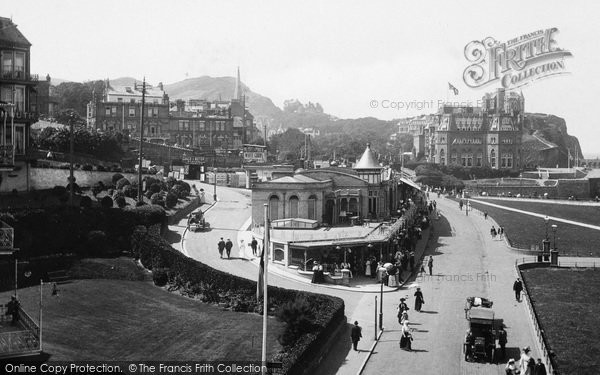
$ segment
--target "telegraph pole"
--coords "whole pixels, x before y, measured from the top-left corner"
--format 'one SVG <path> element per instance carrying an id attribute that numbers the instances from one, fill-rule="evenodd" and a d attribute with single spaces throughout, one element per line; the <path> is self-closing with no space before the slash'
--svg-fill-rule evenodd
<path id="1" fill-rule="evenodd" d="M 143 144 L 144 122 L 145 100 L 145 76 L 143 80 L 142 91 L 142 98 L 141 113 L 140 130 L 139 153 L 138 178 L 138 202 L 141 203 L 143 202 L 142 175 L 142 165 L 143 157 L 142 150 Z"/>

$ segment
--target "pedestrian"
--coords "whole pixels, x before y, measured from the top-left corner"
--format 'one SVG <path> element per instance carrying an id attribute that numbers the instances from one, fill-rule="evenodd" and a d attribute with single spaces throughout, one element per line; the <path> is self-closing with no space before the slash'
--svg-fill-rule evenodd
<path id="1" fill-rule="evenodd" d="M 11 315 L 12 318 L 11 323 L 14 325 L 16 325 L 19 319 L 19 307 L 20 303 L 19 302 L 16 298 L 15 296 L 11 296 L 11 300 L 6 304 L 6 310 L 5 315 Z"/>
<path id="2" fill-rule="evenodd" d="M 410 351 L 412 350 L 412 346 L 411 343 L 413 339 L 410 330 L 408 326 L 408 322 L 405 322 L 402 327 L 402 333 L 400 343 L 400 348 L 405 350 Z"/>
<path id="3" fill-rule="evenodd" d="M 427 264 L 429 271 L 430 276 L 432 276 L 433 261 L 433 257 L 431 255 L 428 260 Z"/>
<path id="4" fill-rule="evenodd" d="M 253 256 L 257 256 L 257 247 L 258 243 L 254 236 L 252 238 L 251 245 Z"/>
<path id="5" fill-rule="evenodd" d="M 487 212 L 484 212 L 484 219 L 487 220 L 488 214 Z"/>
<path id="6" fill-rule="evenodd" d="M 515 361 L 512 357 L 508 362 L 505 368 L 505 371 L 506 375 L 516 375 L 520 372 L 519 371 L 516 366 Z"/>
<path id="7" fill-rule="evenodd" d="M 218 248 L 220 256 L 220 258 L 223 258 L 223 252 L 225 249 L 225 242 L 221 236 L 219 243 L 218 241 Z"/>
<path id="8" fill-rule="evenodd" d="M 57 283 L 53 283 L 52 288 L 52 290 L 51 295 L 54 296 L 58 296 L 58 290 Z"/>
<path id="9" fill-rule="evenodd" d="M 498 331 L 498 341 L 500 348 L 500 354 L 502 359 L 504 360 L 505 358 L 506 353 L 505 349 L 507 341 L 507 334 L 503 327 Z"/>
<path id="10" fill-rule="evenodd" d="M 540 358 L 538 358 L 534 368 L 533 375 L 547 375 L 546 369 Z"/>
<path id="11" fill-rule="evenodd" d="M 354 351 L 358 351 L 357 346 L 359 341 L 362 336 L 361 332 L 362 328 L 359 326 L 358 321 L 355 321 L 353 326 L 351 330 L 351 337 L 353 345 L 353 349 Z"/>
<path id="12" fill-rule="evenodd" d="M 519 279 L 521 278 L 517 278 L 514 283 L 513 285 L 513 289 L 515 293 L 515 297 L 518 302 L 522 301 L 521 300 L 521 293 L 523 289 L 523 285 L 521 280 Z"/>
<path id="13" fill-rule="evenodd" d="M 371 278 L 373 278 L 376 276 L 377 270 L 377 262 L 375 257 L 372 257 L 371 260 L 371 265 L 370 263 L 371 271 Z"/>
<path id="14" fill-rule="evenodd" d="M 472 358 L 472 350 L 475 342 L 475 338 L 470 329 L 466 331 L 465 342 L 465 361 L 470 361 Z"/>
<path id="15" fill-rule="evenodd" d="M 495 238 L 497 234 L 495 227 L 494 228 L 493 224 L 490 230 L 491 238 L 494 239 L 495 239 Z"/>
<path id="16" fill-rule="evenodd" d="M 415 300 L 415 310 L 419 312 L 421 312 L 422 305 L 424 304 L 424 300 L 422 292 L 420 287 L 417 287 L 417 289 L 415 293 L 414 292 Z"/>
<path id="17" fill-rule="evenodd" d="M 365 276 L 370 277 L 372 277 L 371 268 L 371 261 L 368 257 L 365 266 Z"/>
<path id="18" fill-rule="evenodd" d="M 229 238 L 225 244 L 225 247 L 228 259 L 230 258 L 231 250 L 233 246 L 233 244 L 231 240 Z"/>
<path id="19" fill-rule="evenodd" d="M 504 230 L 503 226 L 500 226 L 498 229 L 499 237 L 502 241 L 504 234 Z"/>
<path id="20" fill-rule="evenodd" d="M 414 271 L 415 263 L 415 255 L 414 251 L 411 251 L 409 257 L 409 261 L 411 273 L 412 272 Z"/>
<path id="21" fill-rule="evenodd" d="M 401 315 L 400 320 L 401 325 L 408 324 L 409 320 L 409 319 L 408 315 L 407 310 L 404 310 Z"/>
<path id="22" fill-rule="evenodd" d="M 531 356 L 529 355 L 530 351 L 530 347 L 528 346 L 522 349 L 521 355 L 519 363 L 519 371 L 520 369 L 519 375 L 533 375 L 533 369 L 535 365 L 535 362 Z"/>
<path id="23" fill-rule="evenodd" d="M 406 299 L 404 298 L 400 298 L 400 303 L 397 308 L 397 315 L 399 323 L 402 324 L 403 313 L 406 311 L 410 310 L 405 302 Z"/>

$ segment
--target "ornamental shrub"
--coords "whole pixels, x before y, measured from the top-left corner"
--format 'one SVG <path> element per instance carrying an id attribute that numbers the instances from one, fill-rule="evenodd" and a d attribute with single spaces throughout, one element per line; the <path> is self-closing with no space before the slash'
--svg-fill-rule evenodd
<path id="1" fill-rule="evenodd" d="M 100 203 L 102 208 L 112 208 L 113 206 L 113 199 L 109 196 L 108 195 L 102 198 Z"/>
<path id="2" fill-rule="evenodd" d="M 88 196 L 82 196 L 80 200 L 80 207 L 85 208 L 91 208 L 92 206 L 92 201 L 90 197 Z"/>
<path id="3" fill-rule="evenodd" d="M 163 269 L 158 269 L 154 271 L 153 272 L 153 281 L 156 286 L 162 287 L 166 285 L 168 281 L 168 276 L 167 272 Z"/>
<path id="4" fill-rule="evenodd" d="M 103 182 L 99 181 L 92 186 L 91 190 L 93 195 L 95 196 L 105 189 Z"/>
<path id="5" fill-rule="evenodd" d="M 166 206 L 165 205 L 165 203 L 160 193 L 154 193 L 150 198 L 152 206 L 153 205 L 158 205 L 162 207 Z"/>
<path id="6" fill-rule="evenodd" d="M 176 206 L 178 201 L 178 195 L 175 193 L 171 191 L 172 192 L 167 193 L 165 200 L 165 204 L 167 208 L 172 208 Z"/>
<path id="7" fill-rule="evenodd" d="M 84 171 L 91 171 L 93 170 L 93 166 L 88 164 L 86 164 L 81 167 L 81 169 Z"/>
<path id="8" fill-rule="evenodd" d="M 112 177 L 112 184 L 115 185 L 121 179 L 125 177 L 120 173 L 114 173 Z"/>
<path id="9" fill-rule="evenodd" d="M 138 190 L 137 185 L 125 185 L 122 190 L 125 196 L 131 198 L 136 199 L 137 197 Z"/>
<path id="10" fill-rule="evenodd" d="M 124 196 L 120 195 L 115 198 L 114 197 L 114 202 L 116 203 L 119 208 L 124 208 L 126 205 L 126 201 Z"/>
<path id="11" fill-rule="evenodd" d="M 121 190 L 124 186 L 129 185 L 131 184 L 129 180 L 126 178 L 124 177 L 120 179 L 116 182 L 116 188 L 117 190 Z"/>
<path id="12" fill-rule="evenodd" d="M 150 194 L 160 193 L 160 192 L 162 189 L 162 184 L 157 182 L 153 182 L 148 189 L 148 192 L 152 193 Z"/>

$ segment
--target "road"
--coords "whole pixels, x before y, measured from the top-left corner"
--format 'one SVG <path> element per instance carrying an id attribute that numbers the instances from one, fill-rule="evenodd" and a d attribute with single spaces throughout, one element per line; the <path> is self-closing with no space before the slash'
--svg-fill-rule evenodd
<path id="1" fill-rule="evenodd" d="M 536 349 L 533 330 L 530 326 L 525 306 L 515 300 L 512 285 L 516 277 L 514 262 L 517 254 L 508 249 L 504 241 L 498 238 L 492 239 L 489 232 L 492 223 L 479 215 L 466 216 L 464 211 L 459 210 L 455 202 L 441 198 L 436 201 L 442 215 L 439 221 L 435 222 L 434 235 L 429 248 L 434 259 L 433 275 L 421 276 L 415 281 L 421 286 L 426 304 L 421 313 L 414 312 L 414 289 L 399 290 L 395 301 L 387 300 L 384 311 L 394 312 L 400 296 L 409 295 L 409 317 L 414 330 L 413 353 L 399 350 L 400 327 L 393 313 L 387 314 L 384 332 L 362 374 L 382 374 L 394 372 L 432 374 L 504 374 L 505 363 L 491 364 L 464 362 L 462 354 L 462 343 L 468 326 L 463 309 L 466 296 L 478 296 L 490 298 L 493 302 L 497 318 L 504 319 L 508 336 L 507 357 L 519 359 L 519 347 L 531 346 L 533 356 L 537 358 L 539 354 Z"/>

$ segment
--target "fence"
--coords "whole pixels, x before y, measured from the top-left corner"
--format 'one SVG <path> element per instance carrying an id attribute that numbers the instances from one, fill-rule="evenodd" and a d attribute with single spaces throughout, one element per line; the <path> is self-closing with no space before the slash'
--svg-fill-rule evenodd
<path id="1" fill-rule="evenodd" d="M 556 375 L 560 374 L 555 368 L 554 358 L 550 355 L 550 351 L 547 342 L 544 331 L 540 326 L 537 314 L 531 302 L 529 293 L 527 289 L 527 285 L 523 282 L 524 293 L 524 300 L 527 311 L 536 335 L 543 359 L 543 361 L 547 369 L 547 373 Z M 515 266 L 517 273 L 521 278 L 523 280 L 521 273 L 521 266 L 528 264 L 534 264 L 537 266 L 549 266 L 549 263 L 543 263 L 541 264 L 537 263 L 537 257 L 525 257 L 516 259 Z"/>
<path id="2" fill-rule="evenodd" d="M 0 357 L 11 357 L 30 354 L 41 350 L 39 336 L 39 327 L 27 313 L 20 307 L 18 309 L 18 322 L 13 331 L 5 332 L 0 333 Z M 6 305 L 0 305 L 0 324 L 4 325 L 8 324 L 12 324 L 12 316 L 5 316 L 6 310 Z"/>

